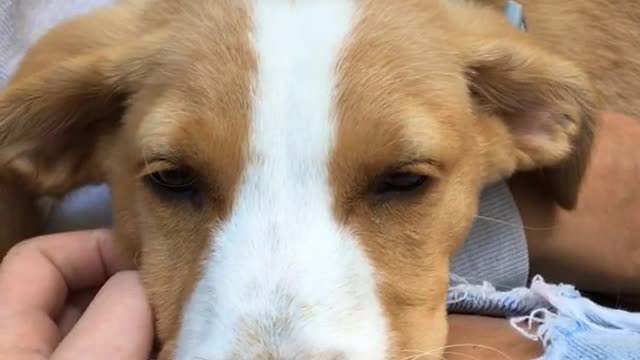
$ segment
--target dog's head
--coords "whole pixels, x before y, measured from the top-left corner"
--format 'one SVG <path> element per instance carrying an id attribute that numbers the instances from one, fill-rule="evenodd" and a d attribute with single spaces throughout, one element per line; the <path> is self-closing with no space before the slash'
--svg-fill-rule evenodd
<path id="1" fill-rule="evenodd" d="M 40 193 L 60 194 L 85 183 L 107 181 L 112 185 L 116 236 L 124 251 L 138 262 L 155 313 L 164 359 L 402 359 L 416 351 L 438 351 L 446 339 L 446 299 L 449 259 L 470 230 L 482 186 L 520 170 L 544 169 L 560 204 L 572 206 L 588 151 L 594 99 L 586 77 L 570 63 L 540 49 L 498 15 L 487 10 L 441 1 L 226 1 L 214 1 L 153 1 L 151 7 L 124 11 L 110 10 L 71 24 L 44 39 L 26 59 L 19 75 L 0 97 L 0 153 L 5 164 L 27 175 Z M 50 64 L 43 48 L 73 48 L 77 55 Z"/>

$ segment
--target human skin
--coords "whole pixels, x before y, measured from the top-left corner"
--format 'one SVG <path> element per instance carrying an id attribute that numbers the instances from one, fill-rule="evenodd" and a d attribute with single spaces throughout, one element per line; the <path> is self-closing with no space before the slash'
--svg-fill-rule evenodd
<path id="1" fill-rule="evenodd" d="M 640 294 L 640 185 L 640 121 L 618 114 L 606 114 L 603 118 L 595 141 L 592 162 L 586 173 L 577 208 L 573 211 L 567 211 L 554 207 L 542 191 L 534 192 L 526 189 L 539 189 L 528 184 L 538 181 L 530 176 L 518 176 L 512 182 L 512 189 L 521 212 L 524 224 L 530 228 L 526 231 L 531 261 L 531 273 L 541 274 L 549 281 L 570 283 L 582 290 L 608 294 L 636 296 Z"/>
<path id="2" fill-rule="evenodd" d="M 131 264 L 124 264 L 118 257 L 111 240 L 110 233 L 105 231 L 85 231 L 44 236 L 25 241 L 14 247 L 3 260 L 0 266 L 0 328 L 10 331 L 0 331 L 0 360 L 83 359 L 105 360 L 114 359 L 147 360 L 152 347 L 153 329 L 151 309 L 146 299 L 143 287 L 137 272 L 127 270 Z"/>

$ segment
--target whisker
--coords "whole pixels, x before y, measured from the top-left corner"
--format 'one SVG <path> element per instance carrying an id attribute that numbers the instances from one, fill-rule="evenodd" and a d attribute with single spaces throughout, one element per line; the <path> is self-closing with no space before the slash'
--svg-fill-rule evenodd
<path id="1" fill-rule="evenodd" d="M 479 358 L 471 355 L 458 352 L 456 352 L 446 351 L 442 353 L 445 355 L 455 355 L 466 358 L 474 360 L 479 360 Z"/>
<path id="2" fill-rule="evenodd" d="M 439 355 L 433 354 L 438 350 L 433 350 L 435 351 L 428 352 L 424 352 L 419 354 L 413 355 L 409 357 L 405 358 L 405 360 L 417 360 L 422 358 L 428 356 L 434 357 L 443 360 L 448 360 L 444 357 Z"/>
<path id="3" fill-rule="evenodd" d="M 508 360 L 514 360 L 509 355 L 498 349 L 486 345 L 469 343 L 470 344 L 457 344 L 449 345 L 434 349 L 430 351 L 415 355 L 412 355 L 404 359 L 407 360 L 417 360 L 425 356 L 434 356 L 439 357 L 434 354 L 435 352 L 442 351 L 447 354 L 446 350 L 467 347 L 473 347 L 491 351 L 496 353 L 502 357 Z M 406 351 L 414 352 L 417 350 L 403 350 Z M 464 354 L 459 354 L 462 355 L 471 356 Z"/>
<path id="4" fill-rule="evenodd" d="M 516 228 L 534 231 L 549 231 L 557 228 L 557 226 L 543 227 L 538 227 L 526 226 L 513 223 L 495 218 L 480 215 L 476 215 L 475 218 L 482 220 L 488 221 L 511 227 Z"/>
<path id="5" fill-rule="evenodd" d="M 480 344 L 456 344 L 452 345 L 444 346 L 444 350 L 449 349 L 465 347 L 474 347 L 486 350 L 489 350 L 494 352 L 508 360 L 514 360 L 509 355 L 502 351 L 496 348 Z"/>

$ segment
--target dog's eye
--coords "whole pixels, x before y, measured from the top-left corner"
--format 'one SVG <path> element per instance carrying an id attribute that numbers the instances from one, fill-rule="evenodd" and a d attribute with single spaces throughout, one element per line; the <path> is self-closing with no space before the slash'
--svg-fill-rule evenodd
<path id="1" fill-rule="evenodd" d="M 408 172 L 397 172 L 385 176 L 379 184 L 376 190 L 377 194 L 402 193 L 406 193 L 418 190 L 428 183 L 430 177 Z"/>
<path id="2" fill-rule="evenodd" d="M 195 181 L 195 176 L 189 170 L 183 169 L 173 169 L 171 170 L 165 170 L 156 172 L 149 175 L 150 179 L 157 185 L 167 190 L 174 192 L 178 192 L 191 190 L 193 188 Z"/>

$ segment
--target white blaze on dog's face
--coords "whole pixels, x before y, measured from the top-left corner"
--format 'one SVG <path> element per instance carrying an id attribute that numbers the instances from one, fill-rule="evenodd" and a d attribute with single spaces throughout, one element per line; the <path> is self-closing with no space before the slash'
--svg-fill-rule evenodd
<path id="1" fill-rule="evenodd" d="M 497 14 L 482 13 L 486 23 L 477 20 L 481 9 L 446 1 L 318 0 L 188 1 L 150 1 L 123 5 L 81 19 L 53 32 L 27 55 L 18 75 L 0 99 L 0 160 L 10 158 L 20 172 L 39 171 L 33 185 L 45 193 L 61 193 L 79 184 L 106 179 L 112 185 L 116 238 L 125 253 L 137 261 L 154 310 L 162 360 L 283 359 L 402 359 L 424 350 L 437 358 L 446 340 L 446 299 L 449 259 L 471 228 L 481 187 L 516 170 L 554 165 L 566 157 L 574 144 L 587 144 L 592 98 L 587 80 L 572 64 L 538 49 Z M 51 48 L 76 52 L 51 66 Z"/>
<path id="2" fill-rule="evenodd" d="M 338 136 L 337 90 L 339 85 L 338 63 L 357 17 L 355 4 L 349 1 L 317 1 L 295 4 L 277 1 L 258 1 L 251 9 L 252 33 L 250 37 L 257 63 L 253 86 L 248 124 L 247 160 L 234 195 L 229 216 L 212 229 L 198 280 L 185 308 L 176 351 L 176 359 L 198 359 L 256 358 L 309 359 L 316 358 L 385 359 L 389 347 L 389 327 L 377 291 L 375 270 L 362 244 L 335 212 L 336 198 L 330 176 L 330 163 Z"/>

